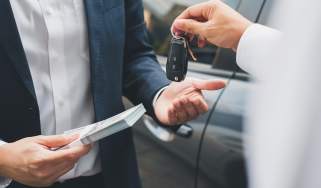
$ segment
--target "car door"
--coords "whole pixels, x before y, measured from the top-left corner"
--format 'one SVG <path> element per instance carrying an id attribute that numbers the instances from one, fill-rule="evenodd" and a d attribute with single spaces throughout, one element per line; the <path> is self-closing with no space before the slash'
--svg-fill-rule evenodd
<path id="1" fill-rule="evenodd" d="M 217 67 L 223 68 L 227 71 L 234 72 L 232 77 L 219 99 L 207 125 L 205 127 L 201 142 L 201 151 L 198 157 L 199 160 L 197 164 L 197 188 L 212 188 L 214 183 L 219 183 L 218 187 L 227 188 L 243 188 L 247 187 L 247 176 L 246 163 L 243 150 L 243 144 L 244 128 L 243 121 L 245 117 L 246 105 L 249 93 L 253 83 L 250 80 L 250 76 L 236 66 L 235 61 L 235 57 L 226 57 L 217 60 Z M 255 1 L 257 2 L 243 0 L 240 5 L 240 12 L 249 19 L 254 22 L 264 23 L 265 21 L 271 6 L 270 1 Z M 231 66 L 221 66 L 221 64 L 227 64 L 231 64 Z M 230 53 L 225 51 L 225 55 Z"/>
<path id="2" fill-rule="evenodd" d="M 204 129 L 205 122 L 209 119 L 209 112 L 194 120 L 187 123 L 175 131 L 161 127 L 149 117 L 145 116 L 134 128 L 134 137 L 140 174 L 141 175 L 143 187 L 148 188 L 193 188 L 195 185 L 195 173 L 197 158 L 199 151 L 199 144 L 201 140 L 201 136 Z M 154 0 L 144 0 L 146 21 L 147 25 L 151 29 L 150 36 L 152 39 L 154 48 L 159 56 L 158 58 L 163 67 L 166 62 L 166 57 L 168 50 L 168 44 L 170 40 L 169 29 L 174 18 L 183 10 L 188 6 L 194 3 L 202 2 L 202 0 L 196 0 L 192 1 L 188 0 L 163 0 L 156 4 Z M 212 63 L 216 55 L 216 48 L 210 45 L 204 49 L 193 48 L 193 50 L 199 58 L 200 63 L 189 63 L 189 69 L 188 76 L 203 79 L 219 79 L 227 81 L 233 74 L 227 71 L 214 69 Z M 215 104 L 222 91 L 223 90 L 209 92 L 205 90 L 204 95 L 211 109 Z M 239 5 L 237 0 L 229 0 L 230 5 L 236 8 Z M 125 99 L 124 102 L 126 106 L 131 107 L 130 102 Z"/>
<path id="3" fill-rule="evenodd" d="M 247 80 L 247 76 L 243 73 L 236 73 L 228 84 L 215 108 L 215 110 L 211 115 L 209 122 L 205 127 L 201 143 L 201 150 L 198 165 L 198 188 L 211 188 L 215 182 L 219 186 L 216 187 L 225 188 L 243 188 L 247 187 L 247 177 L 245 161 L 243 153 L 243 122 L 245 111 L 247 96 L 249 92 L 249 86 L 251 83 Z"/>
<path id="4" fill-rule="evenodd" d="M 195 170 L 198 150 L 202 132 L 206 121 L 209 117 L 209 113 L 207 113 L 194 120 L 189 122 L 182 126 L 176 131 L 164 128 L 160 126 L 149 117 L 145 116 L 139 124 L 134 127 L 134 139 L 136 147 L 137 156 L 141 178 L 142 178 L 143 187 L 147 188 L 151 187 L 156 188 L 166 187 L 171 188 L 193 188 L 195 180 Z M 227 81 L 228 77 L 219 77 L 196 72 L 189 72 L 188 75 L 191 76 L 204 79 L 223 79 Z M 221 92 L 221 91 L 208 92 L 204 92 L 204 94 L 207 99 L 210 106 L 213 106 Z"/>

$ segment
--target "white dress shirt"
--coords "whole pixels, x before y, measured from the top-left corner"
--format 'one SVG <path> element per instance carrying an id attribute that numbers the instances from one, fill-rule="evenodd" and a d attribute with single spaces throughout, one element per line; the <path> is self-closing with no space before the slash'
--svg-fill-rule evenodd
<path id="1" fill-rule="evenodd" d="M 256 24 L 248 28 L 241 38 L 237 52 L 237 61 L 240 66 L 254 76 L 254 82 L 249 99 L 248 111 L 246 121 L 246 150 L 249 167 L 250 188 L 321 188 L 321 102 L 320 98 L 321 88 L 321 41 L 321 14 L 320 10 L 321 2 L 317 0 L 299 1 L 283 0 L 275 2 L 268 24 L 276 28 L 281 32 Z"/>
<path id="2" fill-rule="evenodd" d="M 90 87 L 90 70 L 88 42 L 84 7 L 83 0 L 10 0 L 12 8 L 32 76 L 36 94 L 40 112 L 41 128 L 42 135 L 51 135 L 62 134 L 64 131 L 90 124 L 94 122 L 94 115 L 93 102 Z M 73 169 L 63 176 L 58 179 L 61 181 L 77 177 L 94 175 L 100 172 L 101 168 L 98 147 L 96 143 L 90 153 L 80 159 Z"/>

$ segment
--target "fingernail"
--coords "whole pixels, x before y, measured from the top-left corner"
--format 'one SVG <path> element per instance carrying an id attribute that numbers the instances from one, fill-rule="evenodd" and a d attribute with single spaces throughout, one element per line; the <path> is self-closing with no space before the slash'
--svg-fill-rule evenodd
<path id="1" fill-rule="evenodd" d="M 183 21 L 181 20 L 176 20 L 174 24 L 174 26 L 178 28 L 179 29 L 183 27 Z"/>

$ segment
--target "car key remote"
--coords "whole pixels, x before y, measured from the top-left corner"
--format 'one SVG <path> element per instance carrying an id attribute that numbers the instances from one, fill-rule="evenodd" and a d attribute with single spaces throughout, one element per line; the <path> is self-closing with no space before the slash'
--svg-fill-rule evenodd
<path id="1" fill-rule="evenodd" d="M 174 81 L 179 82 L 184 80 L 186 76 L 188 67 L 188 53 L 195 62 L 197 60 L 194 55 L 189 45 L 189 44 L 188 40 L 184 37 L 180 36 L 176 36 L 172 33 L 173 37 L 171 41 L 170 50 L 168 56 L 166 67 L 167 78 L 172 81 Z"/>
<path id="2" fill-rule="evenodd" d="M 166 67 L 166 71 L 167 77 L 169 80 L 179 82 L 185 79 L 186 73 L 187 73 L 188 63 L 188 48 L 186 39 L 183 37 L 173 37 L 171 41 L 170 50 L 168 56 Z"/>

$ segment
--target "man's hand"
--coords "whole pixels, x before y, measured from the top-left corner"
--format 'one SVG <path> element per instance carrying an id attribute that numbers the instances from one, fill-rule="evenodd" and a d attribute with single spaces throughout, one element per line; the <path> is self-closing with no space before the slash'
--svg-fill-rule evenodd
<path id="1" fill-rule="evenodd" d="M 157 117 L 160 122 L 166 125 L 175 125 L 189 121 L 208 111 L 208 106 L 202 94 L 201 90 L 217 90 L 225 87 L 225 82 L 221 81 L 209 81 L 188 79 L 182 82 L 170 84 L 163 92 L 158 99 L 155 104 L 155 113 Z"/>
<path id="2" fill-rule="evenodd" d="M 191 7 L 187 9 L 179 16 L 178 16 L 173 24 L 173 33 L 180 33 L 185 32 L 192 36 L 199 36 L 199 47 L 204 47 L 208 41 L 209 42 L 223 48 L 230 48 L 236 50 L 241 37 L 245 31 L 252 23 L 230 7 L 219 0 L 211 0 L 211 1 L 202 3 Z"/>
<path id="3" fill-rule="evenodd" d="M 87 154 L 90 150 L 91 146 L 81 146 L 63 150 L 55 151 L 51 151 L 50 148 L 60 147 L 68 144 L 75 140 L 79 136 L 37 136 L 23 139 L 13 143 L 5 144 L 0 147 L 0 176 L 8 177 L 18 182 L 29 186 L 40 187 L 48 186 L 54 183 L 60 177 L 72 169 L 79 158 Z"/>

